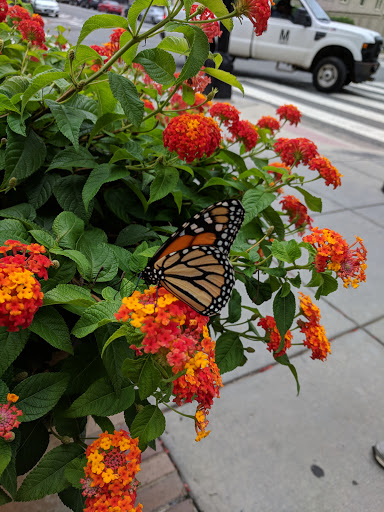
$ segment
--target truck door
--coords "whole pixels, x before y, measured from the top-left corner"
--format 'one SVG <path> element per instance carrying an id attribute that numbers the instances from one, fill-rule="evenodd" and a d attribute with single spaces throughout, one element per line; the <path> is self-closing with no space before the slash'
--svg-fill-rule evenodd
<path id="1" fill-rule="evenodd" d="M 312 54 L 314 41 L 315 31 L 312 26 L 304 26 L 294 22 L 296 9 L 306 9 L 300 0 L 279 0 L 273 7 L 267 30 L 263 35 L 253 38 L 251 50 L 251 56 L 258 59 L 269 60 L 288 63 L 294 65 L 306 67 L 305 63 L 309 54 Z"/>

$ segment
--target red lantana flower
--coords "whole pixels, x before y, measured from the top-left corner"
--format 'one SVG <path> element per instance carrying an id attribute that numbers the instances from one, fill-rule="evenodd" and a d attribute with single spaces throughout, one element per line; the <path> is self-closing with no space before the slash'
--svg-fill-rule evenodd
<path id="1" fill-rule="evenodd" d="M 210 115 L 214 118 L 218 118 L 221 124 L 222 123 L 227 127 L 234 123 L 238 122 L 240 113 L 235 107 L 228 103 L 223 103 L 219 102 L 214 104 L 213 104 L 209 111 Z"/>
<path id="2" fill-rule="evenodd" d="M 44 28 L 44 21 L 42 17 L 39 14 L 35 13 L 32 15 L 32 19 L 35 23 L 36 21 L 40 26 Z"/>
<path id="3" fill-rule="evenodd" d="M 274 145 L 274 149 L 281 159 L 284 164 L 290 166 L 296 166 L 300 163 L 307 166 L 312 159 L 318 156 L 317 146 L 311 141 L 305 138 L 288 139 L 286 138 L 279 138 Z"/>
<path id="4" fill-rule="evenodd" d="M 279 130 L 280 128 L 280 124 L 278 120 L 271 116 L 263 116 L 258 120 L 257 125 L 260 128 L 268 128 L 274 135 L 274 132 Z"/>
<path id="5" fill-rule="evenodd" d="M 16 402 L 19 398 L 18 396 L 10 392 L 7 396 L 7 404 L 0 404 L 0 437 L 6 440 L 11 440 L 14 438 L 14 434 L 12 430 L 19 427 L 20 423 L 17 418 L 23 415 L 22 411 L 18 409 L 12 404 Z"/>
<path id="6" fill-rule="evenodd" d="M 301 310 L 307 321 L 298 320 L 297 323 L 301 329 L 300 330 L 305 336 L 304 345 L 313 351 L 311 357 L 313 359 L 318 359 L 324 361 L 327 359 L 327 355 L 331 353 L 330 345 L 326 335 L 324 327 L 320 323 L 321 316 L 319 308 L 314 304 L 309 296 L 305 296 L 302 292 L 299 292 L 300 298 L 300 304 Z"/>
<path id="7" fill-rule="evenodd" d="M 45 33 L 43 28 L 38 21 L 26 20 L 22 20 L 18 25 L 18 29 L 22 36 L 22 38 L 30 42 L 36 46 L 42 47 L 45 41 Z"/>
<path id="8" fill-rule="evenodd" d="M 276 114 L 280 116 L 280 121 L 284 120 L 289 122 L 291 125 L 295 125 L 297 126 L 301 119 L 302 115 L 302 114 L 297 108 L 297 107 L 291 104 L 287 104 L 280 107 L 276 110 Z"/>
<path id="9" fill-rule="evenodd" d="M 6 19 L 8 11 L 8 5 L 7 0 L 0 0 L 0 22 L 2 22 Z"/>
<path id="10" fill-rule="evenodd" d="M 280 345 L 281 337 L 276 325 L 275 319 L 271 316 L 267 316 L 259 320 L 258 325 L 263 328 L 266 332 L 267 344 L 267 349 L 271 352 L 273 352 L 274 358 L 279 357 L 285 354 L 287 350 L 291 347 L 292 333 L 288 330 L 285 335 L 285 339 L 284 348 L 280 352 L 276 353 Z"/>
<path id="11" fill-rule="evenodd" d="M 311 229 L 313 220 L 308 214 L 307 207 L 300 202 L 295 196 L 289 195 L 284 197 L 279 203 L 282 204 L 282 208 L 288 212 L 290 223 L 294 222 L 295 227 L 301 230 L 301 236 L 306 226 L 310 227 Z"/>
<path id="12" fill-rule="evenodd" d="M 201 28 L 207 36 L 210 43 L 212 43 L 215 37 L 219 37 L 222 35 L 222 31 L 220 30 L 220 26 L 219 22 L 215 21 L 216 22 L 200 24 Z M 190 19 L 193 21 L 199 21 L 213 19 L 216 17 L 207 7 L 203 12 L 197 16 Z M 190 14 L 192 14 L 197 10 L 199 6 L 197 4 L 193 4 L 191 8 Z"/>
<path id="13" fill-rule="evenodd" d="M 309 163 L 309 168 L 312 170 L 316 170 L 325 181 L 325 186 L 333 185 L 334 190 L 341 185 L 341 177 L 343 176 L 331 163 L 328 159 L 323 156 L 321 156 L 312 159 Z"/>
<path id="14" fill-rule="evenodd" d="M 170 152 L 174 151 L 178 154 L 179 158 L 189 163 L 197 159 L 211 156 L 219 146 L 221 141 L 221 132 L 219 127 L 213 119 L 202 114 L 190 114 L 186 113 L 171 120 L 163 133 L 164 146 L 168 148 Z"/>
<path id="15" fill-rule="evenodd" d="M 254 26 L 256 36 L 261 35 L 267 28 L 267 23 L 271 13 L 270 0 L 238 0 L 236 6 L 236 10 L 240 18 L 243 15 L 250 19 L 250 20 Z M 273 0 L 271 3 L 273 4 Z"/>
<path id="16" fill-rule="evenodd" d="M 256 146 L 259 136 L 258 132 L 253 124 L 246 120 L 240 120 L 231 124 L 228 129 L 233 136 L 235 141 L 243 143 L 245 147 L 246 151 L 250 151 Z"/>
<path id="17" fill-rule="evenodd" d="M 18 25 L 20 21 L 25 20 L 31 20 L 31 17 L 27 9 L 24 8 L 18 5 L 13 5 L 15 6 L 11 6 L 8 10 L 8 15 L 9 19 L 13 22 L 14 25 Z"/>

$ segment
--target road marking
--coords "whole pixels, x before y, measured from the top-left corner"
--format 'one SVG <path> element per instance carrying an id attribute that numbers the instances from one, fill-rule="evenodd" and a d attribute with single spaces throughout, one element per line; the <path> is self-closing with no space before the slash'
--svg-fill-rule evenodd
<path id="1" fill-rule="evenodd" d="M 383 123 L 384 119 L 382 114 L 371 111 L 367 111 L 366 109 L 346 104 L 330 97 L 324 95 L 307 92 L 302 90 L 298 91 L 291 87 L 264 81 L 257 79 L 250 79 L 248 81 L 275 91 L 292 95 L 297 95 L 301 99 L 310 101 L 322 106 L 345 112 L 352 115 L 364 118 L 368 118 L 372 121 Z"/>
<path id="2" fill-rule="evenodd" d="M 383 92 L 384 86 L 383 84 L 383 86 L 378 83 L 370 82 L 369 84 L 365 83 L 359 83 L 353 84 L 353 87 L 362 90 L 376 93 L 380 93 Z"/>
<path id="3" fill-rule="evenodd" d="M 351 94 L 339 93 L 332 93 L 332 98 L 338 99 L 367 106 L 375 109 L 376 110 L 384 110 L 384 95 L 379 99 L 377 100 L 370 97 L 363 96 L 359 95 L 355 95 L 355 91 Z M 348 90 L 351 92 L 352 93 L 352 91 Z M 383 121 L 384 123 L 384 118 Z"/>
<path id="4" fill-rule="evenodd" d="M 307 117 L 352 133 L 369 138 L 382 143 L 384 139 L 384 130 L 380 130 L 371 126 L 351 120 L 339 115 L 330 113 L 320 109 L 312 107 L 294 100 L 294 103 L 303 114 Z M 245 95 L 257 99 L 276 106 L 281 106 L 284 102 L 285 98 L 283 98 L 281 94 L 274 94 L 247 84 L 243 84 Z M 318 97 L 319 96 L 313 95 L 313 100 L 315 103 Z M 272 84 L 269 82 L 265 85 L 270 89 Z M 297 91 L 298 95 L 302 95 L 302 91 Z"/>

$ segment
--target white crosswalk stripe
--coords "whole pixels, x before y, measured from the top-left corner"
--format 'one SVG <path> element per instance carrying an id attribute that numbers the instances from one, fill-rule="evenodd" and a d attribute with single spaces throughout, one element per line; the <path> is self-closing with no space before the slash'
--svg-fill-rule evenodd
<path id="1" fill-rule="evenodd" d="M 352 84 L 346 88 L 346 93 L 321 94 L 316 92 L 305 91 L 294 87 L 259 79 L 247 78 L 240 79 L 244 87 L 245 95 L 276 106 L 289 103 L 296 105 L 303 114 L 303 116 L 339 130 L 341 129 L 351 134 L 370 139 L 376 143 L 384 144 L 384 83 Z"/>

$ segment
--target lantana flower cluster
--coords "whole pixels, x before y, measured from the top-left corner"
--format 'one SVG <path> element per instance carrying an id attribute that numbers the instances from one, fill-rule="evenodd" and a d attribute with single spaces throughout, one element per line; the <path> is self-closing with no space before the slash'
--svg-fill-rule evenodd
<path id="1" fill-rule="evenodd" d="M 47 49 L 45 42 L 44 22 L 40 15 L 36 14 L 30 15 L 29 11 L 20 5 L 15 5 L 9 6 L 5 0 L 0 0 L 0 22 L 7 21 L 20 33 L 22 38 L 38 48 Z"/>
<path id="2" fill-rule="evenodd" d="M 199 404 L 198 411 L 195 420 L 198 441 L 207 435 L 206 427 L 208 423 L 206 417 L 215 397 L 219 397 L 219 389 L 222 385 L 221 377 L 215 361 L 215 343 L 209 335 L 207 325 L 208 317 L 200 315 L 183 302 L 179 300 L 161 287 L 156 293 L 156 287 L 151 287 L 142 293 L 136 291 L 129 297 L 123 299 L 123 304 L 116 315 L 117 320 L 125 322 L 129 321 L 132 326 L 140 329 L 144 336 L 140 346 L 131 345 L 139 357 L 144 353 L 156 354 L 159 363 L 170 367 L 174 375 L 183 372 L 181 376 L 177 377 L 173 382 L 174 401 L 179 405 L 183 403 L 191 403 L 195 399 Z"/>
<path id="3" fill-rule="evenodd" d="M 201 28 L 207 36 L 210 43 L 212 43 L 215 37 L 221 37 L 222 33 L 219 22 L 214 21 L 211 23 L 205 23 L 200 25 Z M 215 15 L 207 8 L 200 12 L 200 8 L 197 4 L 193 4 L 190 11 L 190 15 L 194 14 L 197 11 L 198 14 L 195 16 L 190 18 L 191 21 L 206 21 L 210 19 L 215 19 Z"/>
<path id="4" fill-rule="evenodd" d="M 305 296 L 303 293 L 299 292 L 301 313 L 306 319 L 297 319 L 297 324 L 300 328 L 300 331 L 306 336 L 302 344 L 312 351 L 311 358 L 326 361 L 328 353 L 331 353 L 330 345 L 326 335 L 324 327 L 320 323 L 321 316 L 319 308 L 314 304 L 309 296 Z M 283 356 L 290 347 L 293 337 L 292 333 L 289 329 L 285 336 L 284 348 L 280 352 L 276 352 L 280 346 L 281 337 L 276 325 L 275 319 L 271 316 L 267 316 L 259 320 L 258 325 L 264 329 L 266 333 L 267 349 L 272 352 L 275 358 Z"/>
<path id="5" fill-rule="evenodd" d="M 267 23 L 269 18 L 271 14 L 271 3 L 273 6 L 273 1 L 267 0 L 238 0 L 235 6 L 235 8 L 240 18 L 244 15 L 251 21 L 254 27 L 256 36 L 261 35 L 267 28 Z"/>
<path id="6" fill-rule="evenodd" d="M 102 433 L 86 450 L 87 463 L 84 468 L 85 476 L 80 482 L 83 488 L 82 494 L 86 497 L 86 506 L 83 512 L 138 512 L 142 511 L 142 505 L 138 504 L 135 508 L 136 495 L 138 483 L 135 476 L 140 470 L 141 452 L 138 446 L 138 438 L 132 439 L 126 430 L 115 431 L 114 434 Z"/>
<path id="7" fill-rule="evenodd" d="M 103 63 L 107 62 L 119 49 L 120 45 L 120 37 L 126 30 L 122 28 L 115 28 L 110 35 L 109 42 L 105 43 L 102 45 L 91 45 L 90 47 L 98 53 L 101 57 L 105 57 Z M 101 67 L 102 64 L 96 61 L 91 68 L 94 71 L 98 71 Z"/>
<path id="8" fill-rule="evenodd" d="M 23 415 L 23 412 L 14 405 L 11 405 L 18 401 L 19 397 L 11 392 L 7 396 L 7 404 L 0 404 L 0 436 L 7 441 L 13 440 L 15 435 L 13 431 L 14 428 L 18 428 L 20 424 L 19 417 Z"/>
<path id="9" fill-rule="evenodd" d="M 4 246 L 0 247 L 0 252 L 3 256 L 0 259 L 0 326 L 5 326 L 9 332 L 19 331 L 19 327 L 23 329 L 27 328 L 31 323 L 36 312 L 42 304 L 43 295 L 39 281 L 36 279 L 35 274 L 40 278 L 48 279 L 47 269 L 53 264 L 51 260 L 42 254 L 45 252 L 45 248 L 38 244 L 25 244 L 18 241 L 8 240 Z M 7 254 L 12 251 L 11 255 Z"/>
<path id="10" fill-rule="evenodd" d="M 313 220 L 308 214 L 308 210 L 306 206 L 301 203 L 294 195 L 288 195 L 283 197 L 280 203 L 282 205 L 282 209 L 286 211 L 289 217 L 290 223 L 294 223 L 295 227 L 300 230 L 298 233 L 302 235 L 304 230 L 307 226 L 311 229 Z"/>
<path id="11" fill-rule="evenodd" d="M 311 230 L 311 234 L 304 237 L 303 241 L 311 244 L 317 251 L 314 264 L 317 272 L 324 272 L 326 269 L 335 271 L 339 277 L 343 280 L 345 289 L 351 285 L 353 288 L 357 288 L 360 282 L 365 282 L 366 278 L 365 271 L 367 267 L 366 261 L 367 259 L 367 252 L 362 239 L 356 236 L 356 241 L 350 246 L 340 234 L 330 229 L 320 229 L 316 227 Z"/>

